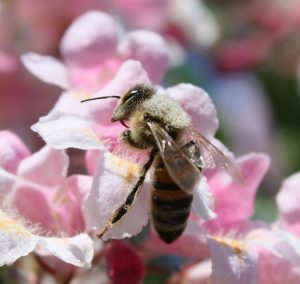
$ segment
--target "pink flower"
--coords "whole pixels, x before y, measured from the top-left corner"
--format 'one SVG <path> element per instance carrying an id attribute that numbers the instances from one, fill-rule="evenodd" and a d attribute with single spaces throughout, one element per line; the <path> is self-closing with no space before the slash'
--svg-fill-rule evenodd
<path id="1" fill-rule="evenodd" d="M 119 38 L 118 32 L 120 29 L 112 17 L 102 12 L 93 11 L 84 14 L 77 18 L 67 30 L 62 38 L 60 46 L 60 50 L 63 57 L 64 63 L 52 57 L 29 53 L 22 56 L 23 63 L 32 73 L 45 82 L 53 84 L 68 90 L 71 89 L 83 92 L 87 92 L 96 91 L 105 86 L 112 79 L 124 61 L 130 59 L 139 60 L 147 71 L 151 80 L 155 83 L 159 81 L 165 72 L 168 65 L 168 52 L 167 47 L 163 39 L 158 35 L 152 32 L 146 31 L 135 31 L 124 34 Z"/>
<path id="2" fill-rule="evenodd" d="M 78 266 L 89 265 L 92 259 L 93 253 L 92 241 L 85 232 L 85 223 L 82 212 L 81 206 L 89 189 L 91 182 L 91 177 L 76 175 L 67 178 L 68 159 L 64 151 L 51 149 L 46 146 L 34 154 L 30 155 L 25 145 L 12 133 L 3 131 L 0 138 L 2 143 L 7 145 L 6 150 L 0 153 L 1 159 L 11 151 L 10 163 L 16 165 L 11 172 L 8 167 L 0 169 L 0 188 L 2 193 L 0 213 L 1 225 L 0 236 L 2 240 L 0 265 L 11 264 L 19 258 L 33 251 L 43 256 L 53 255 L 66 262 Z M 19 153 L 26 154 L 20 157 Z"/>

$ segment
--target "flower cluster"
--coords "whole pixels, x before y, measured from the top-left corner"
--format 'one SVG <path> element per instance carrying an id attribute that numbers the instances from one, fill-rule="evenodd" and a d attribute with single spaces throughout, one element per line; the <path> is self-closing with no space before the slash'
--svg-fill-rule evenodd
<path id="1" fill-rule="evenodd" d="M 277 197 L 280 216 L 275 224 L 252 221 L 255 194 L 270 164 L 268 156 L 261 153 L 250 153 L 237 158 L 218 140 L 214 137 L 219 125 L 216 110 L 212 101 L 206 92 L 197 86 L 182 83 L 168 88 L 158 87 L 158 95 L 167 96 L 178 102 L 191 118 L 191 124 L 236 163 L 245 181 L 245 185 L 218 169 L 206 171 L 194 193 L 193 207 L 189 221 L 182 236 L 172 244 L 166 244 L 160 240 L 149 221 L 150 212 L 151 175 L 147 174 L 142 188 L 128 213 L 102 236 L 106 244 L 94 237 L 105 225 L 115 210 L 121 205 L 139 176 L 147 151 L 132 151 L 120 145 L 117 138 L 124 127 L 110 123 L 110 117 L 118 101 L 110 99 L 97 102 L 81 104 L 82 99 L 109 96 L 121 96 L 132 87 L 138 84 L 158 84 L 165 74 L 169 63 L 168 45 L 157 33 L 141 30 L 124 33 L 110 15 L 100 12 L 89 12 L 76 19 L 63 36 L 60 47 L 62 61 L 51 57 L 30 53 L 22 56 L 22 60 L 27 69 L 43 81 L 59 86 L 64 90 L 52 110 L 31 127 L 48 144 L 36 153 L 31 153 L 20 139 L 8 130 L 0 132 L 0 183 L 1 195 L 0 212 L 1 264 L 12 264 L 21 257 L 34 252 L 38 262 L 61 281 L 96 279 L 105 282 L 108 276 L 112 283 L 140 283 L 146 272 L 145 262 L 163 255 L 181 256 L 184 260 L 181 270 L 170 277 L 169 283 L 270 283 L 299 283 L 300 250 L 299 193 L 300 175 L 296 174 L 285 180 Z M 84 163 L 86 173 L 68 175 L 69 159 L 66 153 L 67 148 L 87 150 Z M 107 275 L 97 266 L 103 258 L 106 262 Z M 169 266 L 166 273 L 173 271 Z M 86 266 L 81 270 L 75 268 Z"/>

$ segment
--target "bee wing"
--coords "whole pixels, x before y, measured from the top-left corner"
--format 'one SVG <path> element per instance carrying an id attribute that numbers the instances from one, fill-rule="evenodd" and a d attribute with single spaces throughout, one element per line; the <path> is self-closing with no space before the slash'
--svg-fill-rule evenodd
<path id="1" fill-rule="evenodd" d="M 191 161 L 196 161 L 197 166 L 204 168 L 210 169 L 219 168 L 223 169 L 231 176 L 235 179 L 242 183 L 245 183 L 244 179 L 241 173 L 232 160 L 227 157 L 215 146 L 195 129 L 191 126 L 186 129 L 186 130 L 189 137 L 195 141 L 195 146 L 196 150 L 192 153 L 195 155 L 191 156 Z M 198 157 L 195 156 L 198 155 Z"/>
<path id="2" fill-rule="evenodd" d="M 154 137 L 164 163 L 170 175 L 176 184 L 184 191 L 189 194 L 192 194 L 195 188 L 198 184 L 200 180 L 200 173 L 198 168 L 191 162 L 189 158 L 181 149 L 169 134 L 161 127 L 157 123 L 153 122 L 147 122 L 148 125 Z"/>

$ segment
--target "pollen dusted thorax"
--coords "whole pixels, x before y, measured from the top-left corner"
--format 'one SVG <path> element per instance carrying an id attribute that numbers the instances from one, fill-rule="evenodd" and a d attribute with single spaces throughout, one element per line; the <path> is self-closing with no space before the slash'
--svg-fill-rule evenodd
<path id="1" fill-rule="evenodd" d="M 129 119 L 130 123 L 130 130 L 125 131 L 120 138 L 121 141 L 129 144 L 134 147 L 139 148 L 145 149 L 156 145 L 153 136 L 147 126 L 147 123 L 145 119 L 145 115 L 149 117 L 154 121 L 161 125 L 167 132 L 171 133 L 178 134 L 184 129 L 190 125 L 190 118 L 187 113 L 183 110 L 179 104 L 167 95 L 159 93 L 156 93 L 150 98 L 143 101 L 133 110 Z M 124 133 L 126 137 L 124 140 Z"/>

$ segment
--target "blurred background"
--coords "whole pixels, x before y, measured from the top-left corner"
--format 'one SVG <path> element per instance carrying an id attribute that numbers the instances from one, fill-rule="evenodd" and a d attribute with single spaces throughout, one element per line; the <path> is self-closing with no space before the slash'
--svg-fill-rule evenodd
<path id="1" fill-rule="evenodd" d="M 65 30 L 76 17 L 85 12 L 93 9 L 108 12 L 128 30 L 141 29 L 149 29 L 160 33 L 170 44 L 172 63 L 161 85 L 169 86 L 183 82 L 189 82 L 202 87 L 211 95 L 219 114 L 220 129 L 217 135 L 237 156 L 250 152 L 266 152 L 271 156 L 272 166 L 259 191 L 255 218 L 271 221 L 277 216 L 273 198 L 279 188 L 283 178 L 299 170 L 300 166 L 300 64 L 300 0 L 212 0 L 208 1 L 186 0 L 54 0 L 50 1 L 30 0 L 0 0 L 0 128 L 12 130 L 21 137 L 32 151 L 38 150 L 44 143 L 29 128 L 38 118 L 47 114 L 61 93 L 60 89 L 43 83 L 25 70 L 20 61 L 20 54 L 31 51 L 60 58 L 59 42 Z"/>

